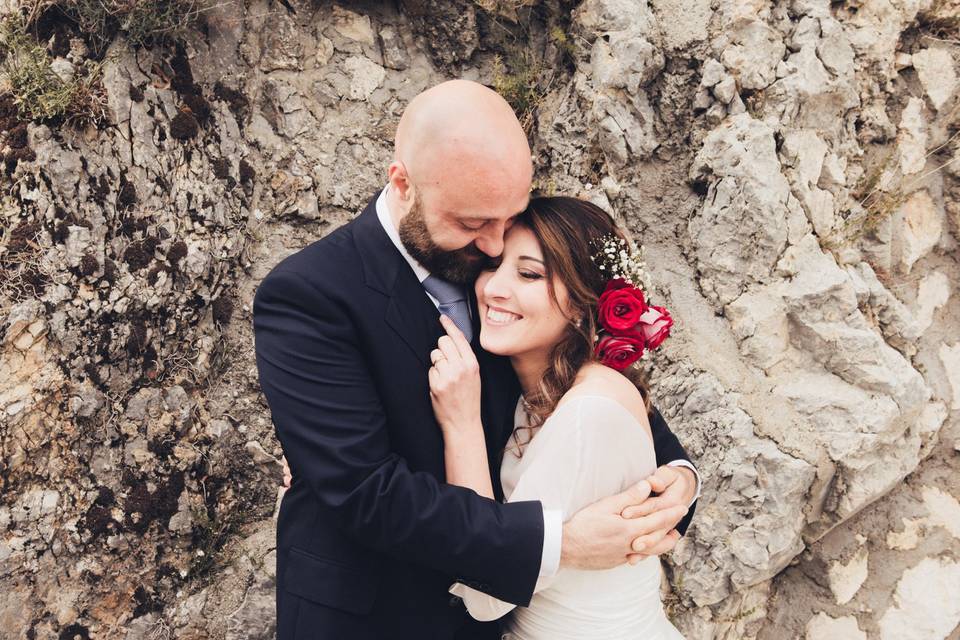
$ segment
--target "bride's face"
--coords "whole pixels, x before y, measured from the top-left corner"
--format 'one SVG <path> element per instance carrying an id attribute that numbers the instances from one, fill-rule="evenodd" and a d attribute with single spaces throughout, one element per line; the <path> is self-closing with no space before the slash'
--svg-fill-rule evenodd
<path id="1" fill-rule="evenodd" d="M 480 343 L 487 352 L 505 356 L 517 356 L 527 354 L 546 355 L 561 338 L 569 322 L 564 312 L 568 305 L 568 295 L 565 286 L 554 278 L 553 284 L 555 300 L 550 291 L 542 251 L 534 233 L 523 225 L 515 225 L 504 236 L 504 249 L 498 267 L 482 272 L 475 284 L 481 323 Z"/>

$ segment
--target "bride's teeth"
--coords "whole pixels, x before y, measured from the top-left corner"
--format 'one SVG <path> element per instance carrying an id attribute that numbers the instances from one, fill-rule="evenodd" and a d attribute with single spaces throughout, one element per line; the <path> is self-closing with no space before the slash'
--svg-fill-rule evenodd
<path id="1" fill-rule="evenodd" d="M 487 319 L 495 323 L 503 324 L 511 322 L 520 318 L 520 316 L 507 312 L 496 311 L 492 309 L 488 309 L 487 315 Z"/>

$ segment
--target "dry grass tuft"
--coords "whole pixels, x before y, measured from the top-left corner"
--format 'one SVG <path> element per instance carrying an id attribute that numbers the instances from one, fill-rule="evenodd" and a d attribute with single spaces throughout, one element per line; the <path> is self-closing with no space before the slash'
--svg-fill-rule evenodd
<path id="1" fill-rule="evenodd" d="M 106 116 L 106 96 L 101 83 L 103 62 L 86 61 L 84 65 L 75 67 L 72 76 L 62 77 L 56 73 L 51 65 L 52 61 L 45 47 L 36 41 L 29 32 L 24 18 L 17 14 L 0 19 L 0 69 L 22 119 L 39 121 L 64 120 L 74 124 L 100 123 Z"/>

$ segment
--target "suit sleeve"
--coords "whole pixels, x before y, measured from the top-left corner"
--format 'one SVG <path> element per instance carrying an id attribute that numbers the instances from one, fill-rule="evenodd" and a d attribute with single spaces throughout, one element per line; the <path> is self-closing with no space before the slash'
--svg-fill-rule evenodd
<path id="1" fill-rule="evenodd" d="M 261 284 L 254 299 L 254 327 L 260 384 L 271 410 L 276 433 L 291 466 L 344 531 L 372 549 L 456 576 L 461 581 L 512 603 L 528 604 L 539 572 L 543 534 L 542 506 L 534 500 L 506 505 L 482 497 L 471 490 L 442 483 L 428 473 L 412 471 L 391 448 L 384 412 L 347 310 L 296 272 L 275 269 Z"/>
<path id="2" fill-rule="evenodd" d="M 691 461 L 686 452 L 676 436 L 669 428 L 666 422 L 658 410 L 654 408 L 650 416 L 650 424 L 653 437 L 658 467 L 677 460 Z M 684 535 L 692 520 L 696 507 L 697 501 L 690 505 L 687 513 L 678 524 L 676 528 L 680 534 Z"/>

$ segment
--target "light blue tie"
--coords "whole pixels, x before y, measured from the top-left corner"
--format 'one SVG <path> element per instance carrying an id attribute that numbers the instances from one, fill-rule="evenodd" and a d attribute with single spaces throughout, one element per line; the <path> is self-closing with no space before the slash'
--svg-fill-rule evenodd
<path id="1" fill-rule="evenodd" d="M 451 318 L 469 342 L 473 339 L 473 334 L 468 297 L 465 287 L 449 282 L 431 274 L 422 282 L 424 289 L 439 301 L 438 309 L 441 313 Z"/>

